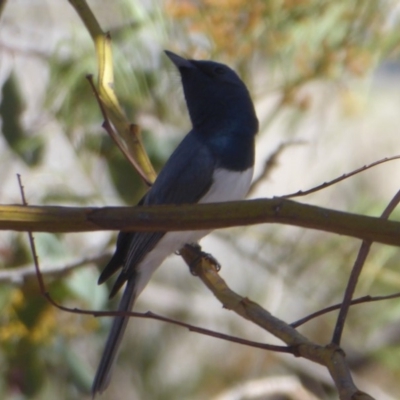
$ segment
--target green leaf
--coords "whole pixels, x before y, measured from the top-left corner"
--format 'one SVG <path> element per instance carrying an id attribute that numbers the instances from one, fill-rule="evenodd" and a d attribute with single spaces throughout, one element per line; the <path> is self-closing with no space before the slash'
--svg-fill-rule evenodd
<path id="1" fill-rule="evenodd" d="M 23 97 L 19 89 L 18 82 L 16 75 L 12 72 L 6 80 L 2 88 L 2 100 L 0 104 L 0 116 L 2 120 L 2 129 L 3 135 L 12 150 L 29 166 L 34 166 L 40 163 L 44 148 L 43 140 L 39 136 L 32 137 L 27 135 L 21 123 L 21 117 L 24 107 Z"/>

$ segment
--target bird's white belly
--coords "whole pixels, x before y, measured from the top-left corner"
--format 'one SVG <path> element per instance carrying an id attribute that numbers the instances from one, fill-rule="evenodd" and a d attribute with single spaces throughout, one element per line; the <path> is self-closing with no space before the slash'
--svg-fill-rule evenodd
<path id="1" fill-rule="evenodd" d="M 139 265 L 140 277 L 137 283 L 136 292 L 138 296 L 147 284 L 151 276 L 167 256 L 179 250 L 187 243 L 195 243 L 212 231 L 210 230 L 200 230 L 198 231 L 176 231 L 166 233 L 163 237 L 157 244 L 154 249 L 147 254 Z M 198 203 L 210 203 L 240 200 L 244 199 L 249 189 L 253 174 L 253 167 L 241 172 L 234 172 L 223 169 L 218 169 L 214 172 L 213 179 L 213 183 L 209 190 Z"/>

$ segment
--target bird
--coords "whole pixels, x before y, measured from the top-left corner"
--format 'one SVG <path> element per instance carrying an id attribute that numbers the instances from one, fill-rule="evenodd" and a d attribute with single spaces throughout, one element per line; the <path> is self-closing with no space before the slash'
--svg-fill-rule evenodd
<path id="1" fill-rule="evenodd" d="M 226 202 L 244 199 L 249 189 L 253 174 L 255 154 L 255 138 L 259 125 L 252 99 L 246 86 L 234 70 L 224 64 L 213 61 L 187 59 L 165 49 L 165 53 L 179 71 L 184 96 L 192 127 L 164 165 L 154 183 L 137 205 L 148 205 Z M 115 252 L 99 277 L 98 284 L 102 284 L 118 271 L 119 273 L 108 297 L 112 298 L 125 285 L 118 308 L 119 312 L 130 312 L 137 298 L 149 281 L 154 272 L 168 256 L 178 251 L 187 243 L 195 243 L 212 231 L 204 230 L 195 231 L 155 232 L 119 232 Z M 112 369 L 129 317 L 118 316 L 114 319 L 92 386 L 92 398 L 105 391 L 110 382 Z"/>

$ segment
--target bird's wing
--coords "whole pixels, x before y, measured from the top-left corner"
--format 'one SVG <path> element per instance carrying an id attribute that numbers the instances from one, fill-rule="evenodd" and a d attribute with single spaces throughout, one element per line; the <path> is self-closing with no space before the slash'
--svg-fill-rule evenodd
<path id="1" fill-rule="evenodd" d="M 181 143 L 172 155 L 159 175 L 153 186 L 138 205 L 197 203 L 209 190 L 213 182 L 213 174 L 216 163 L 214 155 L 196 136 L 192 130 Z M 110 297 L 112 297 L 126 281 L 127 284 L 118 308 L 119 312 L 130 312 L 137 295 L 137 287 L 141 285 L 140 278 L 139 264 L 147 254 L 151 252 L 166 232 L 119 232 L 115 253 L 99 278 L 99 283 L 105 282 L 115 271 L 122 267 L 122 271 L 118 277 L 111 292 Z M 93 398 L 97 393 L 104 391 L 108 385 L 111 374 L 111 368 L 129 318 L 123 316 L 119 316 L 114 319 L 93 384 L 92 389 Z M 146 265 L 154 270 L 158 265 L 152 266 Z"/>
<path id="2" fill-rule="evenodd" d="M 160 173 L 155 183 L 139 204 L 140 205 L 173 204 L 196 203 L 207 193 L 213 182 L 213 174 L 216 163 L 214 155 L 192 130 L 184 139 L 171 156 Z M 103 283 L 120 268 L 123 268 L 116 281 L 110 294 L 112 298 L 128 279 L 134 275 L 135 267 L 156 245 L 166 232 L 120 232 L 118 236 L 116 251 L 100 276 L 99 283 Z"/>

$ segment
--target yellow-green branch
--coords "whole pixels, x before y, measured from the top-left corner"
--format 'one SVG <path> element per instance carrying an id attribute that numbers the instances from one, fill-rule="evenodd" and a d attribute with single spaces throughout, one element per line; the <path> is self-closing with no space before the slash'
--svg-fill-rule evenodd
<path id="1" fill-rule="evenodd" d="M 142 143 L 140 129 L 128 121 L 119 103 L 116 95 L 114 91 L 114 80 L 111 41 L 110 35 L 102 30 L 92 11 L 85 0 L 69 0 L 83 22 L 91 37 L 94 43 L 96 52 L 98 67 L 98 81 L 97 88 L 99 99 L 104 107 L 105 117 L 111 121 L 118 133 L 113 139 L 119 141 L 119 146 L 128 160 L 137 170 L 142 178 L 150 185 L 155 179 L 156 175 L 154 170 Z"/>
<path id="2" fill-rule="evenodd" d="M 389 221 L 378 218 L 353 214 L 307 205 L 284 199 L 260 199 L 226 203 L 191 205 L 165 205 L 159 206 L 84 208 L 48 206 L 22 206 L 16 205 L 0 206 L 0 230 L 51 232 L 78 232 L 102 230 L 114 230 L 137 231 L 212 229 L 268 223 L 277 223 L 319 230 L 386 244 L 400 246 L 400 222 Z"/>

